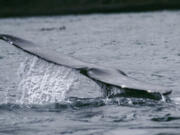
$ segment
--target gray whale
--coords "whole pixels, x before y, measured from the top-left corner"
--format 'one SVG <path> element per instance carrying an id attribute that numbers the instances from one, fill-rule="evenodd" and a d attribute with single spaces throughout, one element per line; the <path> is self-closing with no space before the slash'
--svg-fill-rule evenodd
<path id="1" fill-rule="evenodd" d="M 1 39 L 29 53 L 47 61 L 55 64 L 64 66 L 78 70 L 80 73 L 84 75 L 97 82 L 98 84 L 107 86 L 106 87 L 105 97 L 106 96 L 110 97 L 108 98 L 122 96 L 129 97 L 148 98 L 158 100 L 162 99 L 162 95 L 163 96 L 169 95 L 172 91 L 168 89 L 165 87 L 146 83 L 142 81 L 129 77 L 122 71 L 118 69 L 113 68 L 101 65 L 92 64 L 90 63 L 84 62 L 73 57 L 61 54 L 58 53 L 54 51 L 33 43 L 33 42 L 22 39 L 21 38 L 10 35 L 4 34 L 0 34 L 0 39 Z M 122 92 L 114 94 L 111 93 L 111 88 L 114 87 L 119 89 L 124 92 Z"/>

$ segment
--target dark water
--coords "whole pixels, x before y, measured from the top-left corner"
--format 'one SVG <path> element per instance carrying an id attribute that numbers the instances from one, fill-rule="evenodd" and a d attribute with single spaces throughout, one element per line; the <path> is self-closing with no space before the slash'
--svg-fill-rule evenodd
<path id="1" fill-rule="evenodd" d="M 49 135 L 63 134 L 67 135 L 72 134 L 77 135 L 82 134 L 90 135 L 94 134 L 113 135 L 121 134 L 126 135 L 179 135 L 180 130 L 180 83 L 179 85 L 180 77 L 180 40 L 179 36 L 180 30 L 180 11 L 171 12 L 167 11 L 161 12 L 138 13 L 118 14 L 100 14 L 77 16 L 43 17 L 0 19 L 0 32 L 15 35 L 35 42 L 48 47 L 60 53 L 67 54 L 78 58 L 84 61 L 101 64 L 101 63 L 121 69 L 130 76 L 150 83 L 163 85 L 173 90 L 170 102 L 147 100 L 149 99 L 123 98 L 108 99 L 97 97 L 101 95 L 100 89 L 94 82 L 80 75 L 73 70 L 53 65 L 25 53 L 0 40 L 0 134 L 4 135 L 9 134 L 13 134 L 22 135 L 26 134 Z"/>

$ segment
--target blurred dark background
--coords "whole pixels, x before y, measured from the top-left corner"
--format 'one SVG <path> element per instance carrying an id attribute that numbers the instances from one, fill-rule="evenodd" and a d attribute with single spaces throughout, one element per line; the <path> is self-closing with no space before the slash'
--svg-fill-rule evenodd
<path id="1" fill-rule="evenodd" d="M 156 10 L 162 10 L 167 9 L 169 10 L 180 9 L 180 0 L 0 0 L 0 17 L 22 16 L 46 15 L 50 15 L 69 14 L 76 14 L 97 13 L 102 13 L 121 12 L 147 11 Z"/>

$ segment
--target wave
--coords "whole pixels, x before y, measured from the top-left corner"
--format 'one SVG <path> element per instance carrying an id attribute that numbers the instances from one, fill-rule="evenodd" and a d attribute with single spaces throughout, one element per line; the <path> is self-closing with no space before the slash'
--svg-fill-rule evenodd
<path id="1" fill-rule="evenodd" d="M 154 100 L 150 99 L 138 98 L 126 98 L 124 97 L 108 99 L 110 98 L 84 98 L 70 97 L 61 102 L 52 103 L 42 104 L 22 104 L 8 103 L 0 104 L 0 111 L 14 111 L 18 110 L 25 111 L 29 111 L 48 112 L 60 112 L 68 109 L 73 110 L 75 110 L 85 108 L 91 108 L 104 106 L 109 105 L 125 106 L 134 107 L 142 107 L 146 106 L 153 107 L 158 107 L 162 106 L 167 105 L 167 106 L 172 105 L 171 102 L 164 104 L 165 102 L 161 100 L 161 101 Z"/>

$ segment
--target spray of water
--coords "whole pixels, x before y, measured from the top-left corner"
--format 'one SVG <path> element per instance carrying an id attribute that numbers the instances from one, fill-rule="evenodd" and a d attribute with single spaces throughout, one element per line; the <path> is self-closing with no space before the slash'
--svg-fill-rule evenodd
<path id="1" fill-rule="evenodd" d="M 28 56 L 25 60 L 25 61 L 21 63 L 18 73 L 19 78 L 20 82 L 18 86 L 18 89 L 20 93 L 17 102 L 21 104 L 42 104 L 47 103 L 60 102 L 64 100 L 65 96 L 65 94 L 69 91 L 71 87 L 77 79 L 76 70 L 65 67 L 56 65 L 52 63 L 49 63 L 37 57 L 33 56 Z"/>

